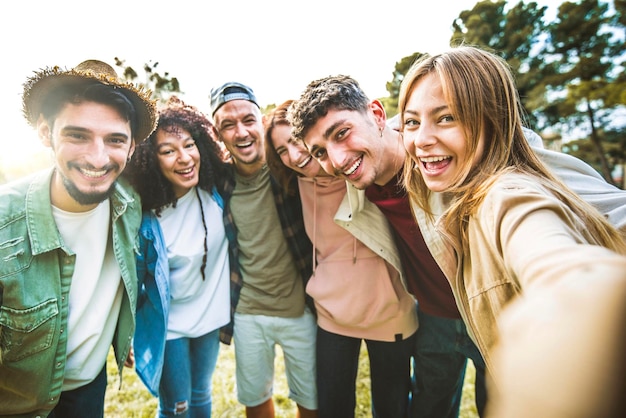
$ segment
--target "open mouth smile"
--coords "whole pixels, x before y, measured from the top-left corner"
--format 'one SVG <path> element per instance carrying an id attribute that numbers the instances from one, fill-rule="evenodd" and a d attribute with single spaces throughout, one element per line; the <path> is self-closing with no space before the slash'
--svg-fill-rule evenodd
<path id="1" fill-rule="evenodd" d="M 361 164 L 362 160 L 362 157 L 356 161 L 346 170 L 344 171 L 344 175 L 349 176 L 355 172 Z"/>
<path id="2" fill-rule="evenodd" d="M 312 157 L 313 156 L 308 156 L 305 160 L 298 164 L 296 164 L 298 168 L 302 168 L 308 164 L 311 161 Z"/>
<path id="3" fill-rule="evenodd" d="M 107 174 L 108 170 L 92 170 L 81 168 L 80 167 L 80 171 L 84 176 L 92 178 L 98 178 L 103 176 Z"/>
<path id="4" fill-rule="evenodd" d="M 193 166 L 183 170 L 179 170 L 175 171 L 177 174 L 185 175 L 191 173 L 193 171 L 194 167 Z"/>

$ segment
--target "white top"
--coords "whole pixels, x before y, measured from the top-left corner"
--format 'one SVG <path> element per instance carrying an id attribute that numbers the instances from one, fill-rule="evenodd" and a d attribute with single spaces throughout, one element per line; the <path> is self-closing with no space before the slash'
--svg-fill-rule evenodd
<path id="1" fill-rule="evenodd" d="M 204 217 L 207 227 L 207 257 L 204 282 L 200 272 L 204 250 L 205 231 L 202 222 L 202 214 L 195 188 L 191 190 L 178 200 L 176 207 L 169 206 L 162 211 L 161 216 L 157 218 L 163 231 L 170 269 L 170 287 L 171 297 L 169 310 L 167 339 L 186 337 L 191 338 L 202 336 L 228 323 L 230 319 L 229 263 L 228 246 L 223 224 L 222 210 L 208 192 L 199 189 L 204 212 Z"/>
<path id="2" fill-rule="evenodd" d="M 77 256 L 69 296 L 68 337 L 67 358 L 63 390 L 71 390 L 91 382 L 104 367 L 114 334 L 121 306 L 123 287 L 120 271 L 113 252 L 112 244 L 109 239 L 110 221 L 110 202 L 106 200 L 90 211 L 77 213 L 67 212 L 53 206 L 52 210 L 54 218 L 64 243 Z"/>

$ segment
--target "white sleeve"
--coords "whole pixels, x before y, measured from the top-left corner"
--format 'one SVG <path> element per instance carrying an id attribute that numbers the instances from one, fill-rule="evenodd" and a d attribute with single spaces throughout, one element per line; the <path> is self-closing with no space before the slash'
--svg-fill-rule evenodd
<path id="1" fill-rule="evenodd" d="M 543 141 L 541 137 L 536 133 L 532 130 L 528 128 L 522 127 L 523 132 L 526 139 L 529 144 L 534 148 L 542 148 L 543 150 Z"/>
<path id="2" fill-rule="evenodd" d="M 561 152 L 553 151 L 543 148 L 543 142 L 540 136 L 529 128 L 523 128 L 525 138 L 543 162 L 570 188 L 586 201 L 598 209 L 616 227 L 626 234 L 626 191 L 618 188 L 605 181 L 603 177 L 592 167 L 585 162 L 571 155 Z"/>
<path id="3" fill-rule="evenodd" d="M 626 233 L 626 191 L 618 188 L 605 181 L 595 169 L 583 161 L 573 156 L 563 153 L 540 148 L 534 148 L 535 152 L 548 167 L 569 187 L 586 201 L 592 205 L 607 217 L 609 221 L 619 229 Z"/>

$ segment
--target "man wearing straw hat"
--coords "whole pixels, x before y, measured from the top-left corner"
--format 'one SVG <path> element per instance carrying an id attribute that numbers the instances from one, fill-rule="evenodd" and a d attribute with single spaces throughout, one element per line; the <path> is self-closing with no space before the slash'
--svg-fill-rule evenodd
<path id="1" fill-rule="evenodd" d="M 135 264 L 135 241 L 141 217 L 141 204 L 135 192 L 118 178 L 133 153 L 135 144 L 148 136 L 156 125 L 156 105 L 150 98 L 150 93 L 120 80 L 112 67 L 100 61 L 88 60 L 69 70 L 53 67 L 36 72 L 24 85 L 23 112 L 29 124 L 34 127 L 42 143 L 52 150 L 54 167 L 0 187 L 0 337 L 0 416 L 31 417 L 102 417 L 107 380 L 106 361 L 109 350 L 113 344 L 120 376 L 124 362 L 128 359 L 135 326 L 134 315 L 137 291 Z"/>

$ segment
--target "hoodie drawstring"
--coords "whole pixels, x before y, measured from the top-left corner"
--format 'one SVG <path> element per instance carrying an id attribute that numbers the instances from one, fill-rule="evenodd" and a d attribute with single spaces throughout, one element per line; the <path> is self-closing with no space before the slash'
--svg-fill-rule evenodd
<path id="1" fill-rule="evenodd" d="M 353 264 L 356 264 L 357 256 L 357 241 L 353 234 Z M 351 195 L 349 190 L 346 191 L 349 203 L 350 210 L 353 211 L 354 206 L 353 204 Z M 346 180 L 346 188 L 350 187 L 349 183 Z M 352 214 L 351 213 L 350 218 L 352 218 Z"/>

